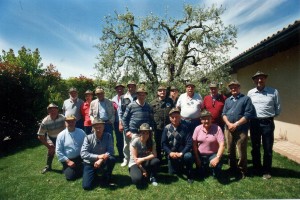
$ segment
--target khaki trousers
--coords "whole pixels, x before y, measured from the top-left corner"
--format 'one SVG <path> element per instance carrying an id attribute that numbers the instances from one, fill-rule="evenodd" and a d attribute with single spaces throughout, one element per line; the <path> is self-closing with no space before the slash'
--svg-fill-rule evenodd
<path id="1" fill-rule="evenodd" d="M 241 171 L 241 172 L 246 173 L 247 171 L 247 148 L 248 134 L 247 132 L 236 130 L 238 131 L 230 132 L 226 127 L 225 131 L 225 135 L 227 143 L 227 148 L 229 165 L 231 169 L 234 169 L 238 167 Z M 237 163 L 236 154 L 236 149 L 237 149 L 239 157 L 239 159 Z"/>

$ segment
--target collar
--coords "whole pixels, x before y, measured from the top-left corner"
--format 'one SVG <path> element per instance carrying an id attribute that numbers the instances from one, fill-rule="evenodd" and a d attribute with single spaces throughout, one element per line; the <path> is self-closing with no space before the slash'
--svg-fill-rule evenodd
<path id="1" fill-rule="evenodd" d="M 232 96 L 234 95 L 230 96 L 230 98 L 231 100 L 236 99 L 242 98 L 241 97 L 241 93 L 239 93 L 236 98 L 234 97 Z"/>

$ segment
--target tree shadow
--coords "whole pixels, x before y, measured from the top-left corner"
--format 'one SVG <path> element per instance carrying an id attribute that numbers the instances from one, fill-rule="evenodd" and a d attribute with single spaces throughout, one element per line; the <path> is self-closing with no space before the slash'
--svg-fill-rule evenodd
<path id="1" fill-rule="evenodd" d="M 15 139 L 10 139 L 0 142 L 0 158 L 15 154 L 26 149 L 30 148 L 34 148 L 40 145 L 41 144 L 37 138 L 34 136 L 32 135 L 28 136 L 28 134 L 25 138 L 25 136 L 20 136 L 19 138 Z"/>

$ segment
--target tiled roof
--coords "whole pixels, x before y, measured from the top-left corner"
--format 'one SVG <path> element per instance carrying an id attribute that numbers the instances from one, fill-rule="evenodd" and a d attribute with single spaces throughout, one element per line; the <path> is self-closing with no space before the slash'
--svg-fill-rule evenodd
<path id="1" fill-rule="evenodd" d="M 294 46 L 299 44 L 300 42 L 300 20 L 296 20 L 293 24 L 291 24 L 274 34 L 268 37 L 247 50 L 230 60 L 227 64 L 231 65 L 233 69 L 234 72 L 236 68 L 240 68 L 263 59 L 267 57 L 271 56 L 278 52 L 283 51 Z"/>

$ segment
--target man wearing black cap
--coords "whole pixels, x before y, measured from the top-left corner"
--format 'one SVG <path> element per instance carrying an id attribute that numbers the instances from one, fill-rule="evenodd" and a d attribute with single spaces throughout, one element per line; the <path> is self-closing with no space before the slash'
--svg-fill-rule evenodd
<path id="1" fill-rule="evenodd" d="M 256 87 L 252 89 L 248 92 L 248 95 L 251 99 L 256 111 L 256 115 L 254 119 L 251 119 L 250 124 L 250 133 L 252 145 L 252 150 L 251 152 L 252 156 L 254 173 L 263 173 L 263 179 L 270 179 L 271 177 L 272 156 L 274 139 L 274 131 L 275 127 L 273 119 L 280 114 L 281 108 L 279 94 L 277 90 L 270 87 L 266 87 L 266 80 L 268 75 L 260 71 L 258 71 L 252 78 Z M 264 151 L 263 160 L 263 166 L 261 163 L 261 156 L 260 152 L 261 140 L 262 142 Z"/>
<path id="2" fill-rule="evenodd" d="M 46 146 L 48 150 L 46 166 L 45 167 L 42 171 L 41 173 L 43 174 L 47 172 L 47 171 L 51 171 L 52 167 L 52 162 L 54 157 L 56 140 L 58 134 L 65 129 L 65 119 L 63 115 L 59 114 L 58 115 L 59 110 L 58 106 L 53 103 L 52 103 L 48 105 L 47 109 L 48 115 L 43 119 L 41 123 L 37 135 L 38 133 L 38 138 L 41 142 L 42 144 Z"/>
<path id="3" fill-rule="evenodd" d="M 228 86 L 232 95 L 226 99 L 222 115 L 225 123 L 225 135 L 227 143 L 228 159 L 230 167 L 230 171 L 245 178 L 247 171 L 247 150 L 248 130 L 249 126 L 248 125 L 249 119 L 253 118 L 255 114 L 255 111 L 250 98 L 240 93 L 240 83 L 236 80 L 229 82 Z M 236 149 L 238 150 L 239 158 L 238 164 L 236 163 Z"/>

